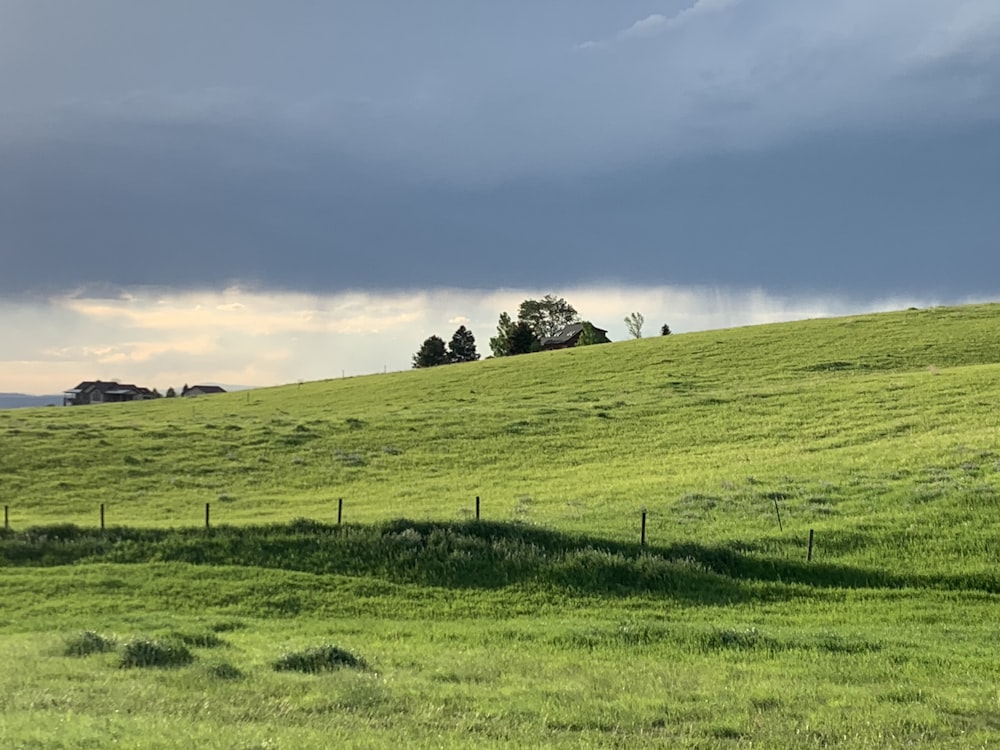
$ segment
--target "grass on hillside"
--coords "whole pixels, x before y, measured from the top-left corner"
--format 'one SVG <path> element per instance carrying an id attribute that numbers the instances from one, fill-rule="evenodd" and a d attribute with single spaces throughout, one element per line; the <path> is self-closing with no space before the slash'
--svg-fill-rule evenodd
<path id="1" fill-rule="evenodd" d="M 11 669 L 0 671 L 0 735 L 21 747 L 255 748 L 348 746 L 353 747 L 988 747 L 1000 742 L 997 602 L 1000 355 L 1000 305 L 980 305 L 688 334 L 403 373 L 311 383 L 196 400 L 0 413 L 0 488 L 14 527 L 0 536 L 0 646 Z M 132 643 L 181 644 L 192 661 L 170 669 L 121 669 L 122 650 Z M 288 653 L 331 658 L 351 653 L 365 669 L 278 673 L 273 666 Z M 648 546 L 637 544 L 642 510 L 648 517 Z M 98 504 L 106 503 L 108 529 L 97 530 Z M 809 529 L 816 531 L 813 561 L 805 561 Z M 204 529 L 204 503 L 212 503 L 212 529 Z M 344 497 L 344 525 L 335 525 L 339 497 Z M 479 495 L 484 519 L 471 519 Z M 86 655 L 66 656 L 74 642 Z"/>

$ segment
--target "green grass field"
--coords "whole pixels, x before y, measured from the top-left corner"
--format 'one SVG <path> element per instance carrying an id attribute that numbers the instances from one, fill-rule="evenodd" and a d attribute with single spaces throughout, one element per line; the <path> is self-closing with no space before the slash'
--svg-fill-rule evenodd
<path id="1" fill-rule="evenodd" d="M 464 747 L 988 747 L 1000 744 L 1000 566 L 998 504 L 1000 473 L 1000 304 L 922 310 L 669 336 L 425 370 L 295 385 L 191 400 L 0 412 L 0 502 L 9 506 L 11 530 L 0 536 L 0 650 L 0 748 L 135 748 Z M 274 669 L 286 653 L 314 658 L 328 644 L 360 657 L 359 664 L 306 673 Z M 175 666 L 120 666 L 160 647 L 185 661 Z M 639 546 L 640 519 L 646 511 L 648 545 Z M 816 534 L 812 561 L 806 561 L 810 529 Z M 212 529 L 204 529 L 205 503 L 211 504 Z M 98 530 L 102 502 L 108 529 Z"/>

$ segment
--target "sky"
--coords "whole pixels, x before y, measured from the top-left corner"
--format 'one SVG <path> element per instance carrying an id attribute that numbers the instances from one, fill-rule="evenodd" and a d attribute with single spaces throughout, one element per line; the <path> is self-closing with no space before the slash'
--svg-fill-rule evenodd
<path id="1" fill-rule="evenodd" d="M 0 0 L 0 314 L 0 391 L 58 393 L 83 380 L 113 378 L 161 389 L 202 382 L 256 386 L 405 369 L 424 338 L 468 325 L 485 355 L 500 312 L 549 292 L 564 297 L 615 340 L 626 338 L 623 316 L 639 310 L 651 335 L 667 322 L 675 332 L 905 307 L 1000 299 L 1000 4 L 993 0 L 722 0 L 491 2 L 289 2 Z"/>

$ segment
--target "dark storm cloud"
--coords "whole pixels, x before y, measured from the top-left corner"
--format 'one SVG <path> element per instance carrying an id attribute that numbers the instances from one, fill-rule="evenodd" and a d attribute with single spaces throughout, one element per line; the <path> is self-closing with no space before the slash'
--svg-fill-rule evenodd
<path id="1" fill-rule="evenodd" d="M 0 197 L 0 243 L 5 249 L 0 288 L 6 295 L 27 289 L 98 283 L 198 287 L 237 282 L 324 292 L 361 287 L 508 286 L 617 280 L 626 283 L 723 283 L 795 289 L 983 291 L 996 277 L 1000 262 L 990 243 L 1000 232 L 1000 215 L 991 208 L 1000 180 L 992 166 L 1000 162 L 1000 134 L 992 130 L 954 132 L 943 150 L 940 137 L 827 139 L 763 153 L 697 158 L 566 182 L 529 180 L 475 189 L 444 184 L 417 186 L 318 148 L 284 149 L 285 159 L 276 166 L 265 157 L 283 146 L 265 136 L 189 127 L 161 128 L 154 134 L 117 131 L 115 143 L 101 137 L 0 154 L 5 166 Z"/>
<path id="2" fill-rule="evenodd" d="M 767 5 L 732 0 L 668 1 L 652 15 L 644 3 L 503 6 L 448 1 L 421 7 L 360 4 L 281 6 L 176 3 L 166 8 L 108 1 L 89 4 L 10 3 L 0 34 L 0 294 L 91 285 L 204 287 L 237 282 L 289 289 L 546 286 L 590 282 L 756 285 L 782 289 L 986 292 L 999 270 L 990 241 L 1000 227 L 991 198 L 998 194 L 1000 13 L 994 4 L 843 0 L 818 6 L 789 0 Z"/>

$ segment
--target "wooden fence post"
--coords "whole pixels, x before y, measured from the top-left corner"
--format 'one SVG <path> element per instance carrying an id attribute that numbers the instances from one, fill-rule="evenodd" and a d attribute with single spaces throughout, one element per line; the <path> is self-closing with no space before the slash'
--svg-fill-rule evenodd
<path id="1" fill-rule="evenodd" d="M 641 546 L 646 546 L 646 521 L 647 513 L 643 509 L 641 517 L 641 529 L 640 542 Z"/>
<path id="2" fill-rule="evenodd" d="M 206 529 L 210 529 L 210 503 L 205 503 L 205 525 Z"/>
<path id="3" fill-rule="evenodd" d="M 4 509 L 4 524 L 5 530 L 10 530 L 9 515 L 9 506 L 5 504 Z"/>
<path id="4" fill-rule="evenodd" d="M 809 533 L 809 537 L 807 557 L 807 562 L 811 562 L 813 553 L 814 534 L 814 530 L 810 528 Z"/>
<path id="5" fill-rule="evenodd" d="M 101 502 L 100 507 L 100 527 L 101 531 L 105 531 L 105 504 Z"/>
<path id="6" fill-rule="evenodd" d="M 475 508 L 475 516 L 476 520 L 480 520 L 480 497 L 476 495 Z"/>
<path id="7" fill-rule="evenodd" d="M 779 507 L 777 498 L 775 497 L 773 500 L 779 526 L 779 531 L 783 531 L 783 527 L 781 519 Z"/>
<path id="8" fill-rule="evenodd" d="M 343 502 L 343 498 L 339 498 L 338 502 L 338 506 L 337 525 L 341 525 L 342 519 Z"/>

